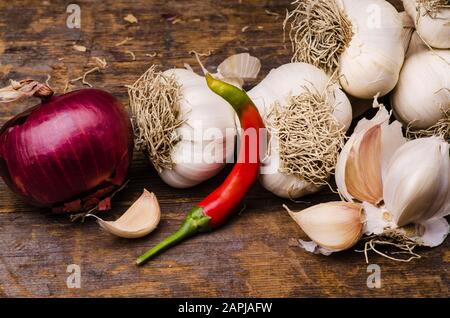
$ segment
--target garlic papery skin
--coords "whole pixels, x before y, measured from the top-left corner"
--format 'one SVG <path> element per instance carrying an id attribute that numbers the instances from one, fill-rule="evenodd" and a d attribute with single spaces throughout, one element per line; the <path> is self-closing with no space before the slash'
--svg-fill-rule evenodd
<path id="1" fill-rule="evenodd" d="M 243 86 L 246 80 L 251 80 L 256 78 L 261 68 L 261 63 L 259 59 L 250 55 L 247 53 L 239 53 L 231 56 L 224 60 L 217 68 L 217 74 L 214 76 L 232 84 L 239 87 Z"/>
<path id="2" fill-rule="evenodd" d="M 434 247 L 438 246 L 443 243 L 448 235 L 450 230 L 450 226 L 445 218 L 434 218 L 418 224 L 414 224 L 406 228 L 402 228 L 398 229 L 398 232 L 404 235 L 413 241 L 422 246 Z"/>
<path id="3" fill-rule="evenodd" d="M 368 202 L 375 206 L 383 201 L 383 183 L 384 172 L 391 157 L 396 149 L 406 142 L 402 134 L 401 124 L 398 122 L 389 123 L 390 115 L 386 109 L 375 100 L 373 105 L 380 108 L 377 114 L 371 120 L 363 119 L 359 121 L 353 133 L 346 143 L 339 155 L 336 167 L 335 178 L 339 193 L 349 202 Z"/>
<path id="4" fill-rule="evenodd" d="M 363 224 L 362 209 L 361 204 L 342 202 L 329 202 L 316 205 L 301 211 L 295 213 L 287 209 L 290 215 L 301 228 L 309 238 L 321 247 L 332 252 L 336 252 L 348 249 L 352 247 L 358 242 L 362 235 Z"/>
<path id="5" fill-rule="evenodd" d="M 437 1 L 439 0 L 424 0 L 420 1 L 414 0 L 403 0 L 403 3 L 405 10 L 410 16 L 414 20 L 417 31 L 425 42 L 432 47 L 440 49 L 450 49 L 450 7 L 448 1 L 445 4 L 445 0 Z M 427 8 L 427 2 L 431 6 L 431 8 Z"/>
<path id="6" fill-rule="evenodd" d="M 413 223 L 421 223 L 434 218 L 440 218 L 450 213 L 450 169 L 449 144 L 440 138 L 436 137 L 430 137 L 409 141 L 402 146 L 395 152 L 388 165 L 383 183 L 383 195 L 386 209 L 392 214 L 394 223 L 399 227 Z"/>
<path id="7" fill-rule="evenodd" d="M 236 131 L 234 110 L 228 103 L 209 90 L 203 77 L 184 69 L 174 69 L 163 72 L 168 76 L 174 76 L 181 85 L 181 95 L 179 115 L 183 122 L 175 131 L 180 140 L 176 142 L 171 154 L 173 164 L 171 168 L 161 169 L 159 173 L 164 182 L 176 188 L 186 188 L 194 186 L 214 176 L 221 171 L 226 163 L 226 159 L 234 153 L 234 140 Z M 221 154 L 216 160 L 207 161 L 208 151 Z M 209 136 L 205 133 L 211 130 L 217 131 L 217 136 Z"/>
<path id="8" fill-rule="evenodd" d="M 395 87 L 404 58 L 404 49 L 402 43 L 402 23 L 401 18 L 396 10 L 388 1 L 382 0 L 298 0 L 293 2 L 297 7 L 289 12 L 285 24 L 290 30 L 289 34 L 292 43 L 293 61 L 309 63 L 323 69 L 330 75 L 337 71 L 341 85 L 346 92 L 355 97 L 363 99 L 370 99 L 377 95 L 384 96 Z"/>
<path id="9" fill-rule="evenodd" d="M 409 50 L 396 87 L 393 92 L 391 100 L 395 116 L 406 126 L 417 129 L 427 129 L 441 121 L 447 116 L 446 113 L 450 111 L 450 50 L 429 50 L 423 43 L 416 33 L 412 37 Z"/>
<path id="10" fill-rule="evenodd" d="M 109 233 L 122 238 L 139 238 L 147 235 L 155 229 L 160 221 L 160 207 L 157 199 L 155 195 L 144 189 L 142 194 L 118 220 L 114 221 L 105 221 L 97 216 L 89 213 L 87 216 L 91 216 L 96 218 L 98 223 L 101 227 L 103 229 Z"/>
<path id="11" fill-rule="evenodd" d="M 402 36 L 402 42 L 405 54 L 405 58 L 409 47 L 412 35 L 415 31 L 415 27 L 414 22 L 407 12 L 404 11 L 399 13 L 399 14 L 401 18 L 403 27 Z"/>
<path id="12" fill-rule="evenodd" d="M 282 113 L 290 118 L 295 118 L 289 115 L 292 107 L 292 112 L 301 111 L 300 106 L 291 105 L 292 100 L 306 94 L 313 94 L 322 96 L 326 99 L 325 103 L 330 110 L 326 112 L 339 130 L 338 134 L 343 136 L 350 125 L 352 118 L 352 109 L 348 99 L 337 84 L 333 84 L 330 78 L 321 70 L 309 64 L 303 63 L 289 63 L 272 70 L 258 85 L 247 93 L 258 108 L 270 133 L 267 156 L 262 159 L 262 167 L 260 177 L 261 184 L 268 190 L 281 197 L 288 198 L 298 198 L 304 195 L 316 192 L 328 180 L 322 180 L 322 185 L 307 180 L 307 176 L 284 172 L 280 169 L 285 163 L 280 155 L 283 145 L 279 139 L 279 130 L 270 128 L 270 117 L 276 111 Z M 314 148 L 311 152 L 318 151 L 320 145 L 312 142 L 312 135 L 310 141 L 302 137 L 296 140 L 296 146 L 305 143 Z M 320 133 L 319 128 L 310 125 L 304 129 L 306 134 L 308 130 Z M 330 173 L 324 173 L 324 179 L 328 179 Z M 338 156 L 331 152 L 323 155 Z M 333 149 L 337 147 L 335 143 L 328 148 Z M 292 135 L 298 131 L 292 131 Z M 298 126 L 298 130 L 303 129 Z M 336 143 L 341 142 L 336 139 Z"/>
<path id="13" fill-rule="evenodd" d="M 194 186 L 216 175 L 233 156 L 234 152 L 236 132 L 236 116 L 232 107 L 223 99 L 209 89 L 203 76 L 198 75 L 189 69 L 172 69 L 162 72 L 156 70 L 154 66 L 147 71 L 129 88 L 130 102 L 137 149 L 145 152 L 163 180 L 172 187 L 181 188 L 186 188 Z M 260 66 L 259 60 L 247 54 L 239 54 L 226 59 L 220 66 L 220 78 L 226 80 L 224 76 L 233 76 L 229 81 L 238 85 L 246 79 L 255 78 L 259 72 Z"/>
<path id="14" fill-rule="evenodd" d="M 443 242 L 449 233 L 449 225 L 445 218 L 434 218 L 418 223 L 411 223 L 402 227 L 398 227 L 396 224 L 392 214 L 384 207 L 376 207 L 366 202 L 363 203 L 364 217 L 365 221 L 363 231 L 364 234 L 370 236 L 375 235 L 380 238 L 385 237 L 390 237 L 401 244 L 405 242 L 410 241 L 422 246 L 435 247 L 443 243 Z"/>

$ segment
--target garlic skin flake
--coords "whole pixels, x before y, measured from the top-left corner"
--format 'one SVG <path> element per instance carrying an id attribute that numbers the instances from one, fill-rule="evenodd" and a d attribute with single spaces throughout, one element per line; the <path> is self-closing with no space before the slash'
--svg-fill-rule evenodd
<path id="1" fill-rule="evenodd" d="M 300 239 L 299 240 L 299 246 L 305 250 L 306 251 L 315 254 L 320 254 L 326 256 L 328 256 L 332 254 L 334 252 L 318 245 L 313 241 L 307 241 Z"/>
<path id="2" fill-rule="evenodd" d="M 352 110 L 351 105 L 347 97 L 337 84 L 333 84 L 329 76 L 323 71 L 314 66 L 304 63 L 288 63 L 270 71 L 270 73 L 256 86 L 248 92 L 248 94 L 257 107 L 262 117 L 266 119 L 275 104 L 279 104 L 282 108 L 286 108 L 291 97 L 300 95 L 309 91 L 316 92 L 326 95 L 327 101 L 333 110 L 332 114 L 338 123 L 342 124 L 344 132 L 348 129 L 352 120 Z M 305 195 L 317 192 L 321 187 L 293 175 L 288 175 L 280 172 L 278 169 L 280 165 L 280 148 L 279 141 L 275 133 L 269 143 L 270 147 L 267 155 L 262 161 L 262 165 L 260 181 L 264 188 L 278 196 L 285 198 L 298 198 Z"/>
<path id="3" fill-rule="evenodd" d="M 450 49 L 444 50 L 431 50 L 427 48 L 416 32 L 412 36 L 405 63 L 401 71 L 399 80 L 396 87 L 393 92 L 391 100 L 395 116 L 406 126 L 409 125 L 414 128 L 421 129 L 426 129 L 434 125 L 440 120 L 444 118 L 446 112 L 450 112 Z"/>
<path id="4" fill-rule="evenodd" d="M 290 215 L 312 241 L 325 250 L 314 250 L 323 254 L 328 254 L 325 252 L 336 252 L 348 249 L 355 245 L 362 236 L 363 222 L 361 205 L 355 203 L 339 202 L 330 202 L 319 204 L 301 211 L 295 213 L 287 209 Z M 312 246 L 303 244 L 304 248 L 310 251 Z"/>
<path id="5" fill-rule="evenodd" d="M 423 246 L 434 247 L 438 246 L 443 243 L 447 236 L 450 230 L 450 226 L 445 218 L 434 218 L 423 223 L 415 224 L 412 232 L 403 229 L 399 229 L 400 232 L 405 234 L 410 239 L 418 244 Z"/>
<path id="6" fill-rule="evenodd" d="M 246 80 L 251 80 L 256 78 L 261 68 L 261 63 L 259 59 L 250 55 L 249 53 L 239 53 L 231 56 L 224 60 L 217 68 L 217 74 L 215 74 L 215 77 L 226 81 L 236 86 L 241 87 L 243 86 Z"/>
<path id="7" fill-rule="evenodd" d="M 144 189 L 142 194 L 118 220 L 114 221 L 105 221 L 97 216 L 90 214 L 88 215 L 96 218 L 98 223 L 101 227 L 103 229 L 113 235 L 124 238 L 138 238 L 146 236 L 156 228 L 160 221 L 160 207 L 157 199 L 155 195 Z"/>
<path id="8" fill-rule="evenodd" d="M 414 20 L 417 31 L 426 42 L 432 47 L 440 49 L 450 49 L 450 7 L 442 7 L 434 9 L 433 12 L 427 12 L 427 9 L 415 0 L 403 0 L 403 3 L 405 10 L 410 16 Z M 439 1 L 433 0 L 436 4 Z"/>

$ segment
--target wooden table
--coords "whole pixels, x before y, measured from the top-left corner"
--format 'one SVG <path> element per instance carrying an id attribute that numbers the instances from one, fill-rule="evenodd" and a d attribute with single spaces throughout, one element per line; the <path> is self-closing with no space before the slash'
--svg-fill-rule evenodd
<path id="1" fill-rule="evenodd" d="M 305 203 L 295 203 L 277 198 L 256 185 L 245 200 L 246 210 L 227 226 L 213 233 L 197 237 L 173 249 L 141 268 L 134 266 L 134 259 L 149 247 L 176 229 L 190 207 L 207 194 L 222 181 L 227 170 L 216 178 L 192 189 L 176 190 L 164 184 L 142 154 L 135 153 L 128 188 L 116 197 L 108 219 L 115 219 L 139 196 L 144 186 L 157 194 L 162 208 L 162 220 L 157 230 L 144 239 L 130 240 L 115 238 L 101 231 L 95 222 L 71 223 L 67 217 L 55 217 L 25 204 L 0 183 L 0 296 L 54 297 L 77 296 L 177 296 L 181 297 L 208 296 L 218 297 L 263 296 L 267 297 L 352 296 L 378 297 L 383 296 L 449 296 L 449 240 L 438 248 L 420 251 L 424 258 L 407 263 L 397 263 L 375 255 L 370 256 L 370 263 L 380 265 L 382 284 L 380 289 L 367 288 L 367 265 L 362 254 L 350 251 L 327 257 L 308 254 L 296 245 L 300 230 L 280 205 L 286 203 L 296 211 L 316 203 L 335 200 L 339 197 L 326 189 L 317 195 L 304 198 Z M 263 64 L 260 80 L 272 68 L 289 61 L 289 49 L 283 41 L 282 18 L 269 14 L 265 10 L 283 15 L 290 0 L 257 1 L 219 0 L 163 1 L 78 1 L 81 8 L 81 29 L 66 28 L 66 5 L 59 1 L 26 1 L 0 2 L 0 79 L 3 86 L 11 79 L 33 78 L 43 81 L 51 74 L 50 83 L 58 92 L 63 92 L 67 78 L 76 78 L 94 66 L 93 57 L 105 58 L 109 64 L 105 70 L 89 75 L 88 80 L 97 87 L 107 89 L 127 105 L 126 84 L 130 84 L 154 62 L 166 68 L 182 65 L 186 62 L 199 69 L 189 51 L 214 52 L 202 60 L 212 70 L 224 58 L 237 52 L 247 51 L 261 59 Z M 69 289 L 66 284 L 68 264 L 78 264 L 81 270 L 81 288 Z M 0 124 L 34 102 L 30 101 L 0 106 Z M 132 24 L 122 19 L 128 14 L 136 15 L 138 23 Z M 73 49 L 73 43 L 85 46 L 88 51 L 80 52 Z M 128 37 L 133 39 L 122 45 L 116 45 Z M 400 1 L 392 1 L 401 10 Z"/>

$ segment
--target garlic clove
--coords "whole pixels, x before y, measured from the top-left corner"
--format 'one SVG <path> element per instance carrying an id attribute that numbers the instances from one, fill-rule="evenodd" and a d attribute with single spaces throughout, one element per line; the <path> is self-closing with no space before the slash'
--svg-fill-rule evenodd
<path id="1" fill-rule="evenodd" d="M 96 218 L 99 225 L 106 231 L 114 235 L 124 238 L 139 238 L 145 236 L 154 230 L 160 222 L 160 207 L 157 199 L 154 193 L 150 193 L 145 188 L 142 194 L 120 218 L 115 221 L 105 221 L 97 216 L 90 214 L 87 216 L 92 216 Z"/>
<path id="2" fill-rule="evenodd" d="M 407 139 L 403 136 L 402 125 L 399 121 L 393 121 L 390 125 L 386 125 L 382 126 L 381 135 L 381 166 L 382 180 L 384 180 L 389 162 L 396 150 L 406 143 Z"/>
<path id="3" fill-rule="evenodd" d="M 355 198 L 362 202 L 368 202 L 373 204 L 377 204 L 382 201 L 381 160 L 381 129 L 380 125 L 376 125 L 368 130 L 362 137 L 360 143 L 353 146 L 348 156 L 345 168 L 345 181 L 348 192 Z"/>
<path id="4" fill-rule="evenodd" d="M 364 118 L 359 121 L 353 133 L 342 149 L 338 157 L 335 173 L 335 178 L 340 194 L 348 201 L 353 202 L 354 199 L 359 199 L 352 196 L 349 192 L 347 188 L 346 181 L 346 171 L 347 161 L 349 157 L 350 153 L 355 145 L 359 143 L 366 131 L 377 125 L 388 122 L 390 116 L 388 112 L 384 107 L 380 107 L 380 109 L 374 117 L 370 121 Z M 374 103 L 374 107 L 379 107 L 375 99 Z"/>
<path id="5" fill-rule="evenodd" d="M 309 238 L 321 247 L 334 252 L 345 250 L 350 248 L 356 244 L 362 235 L 363 224 L 362 215 L 362 208 L 360 204 L 343 202 L 329 202 L 314 206 L 296 213 L 292 212 L 285 206 L 291 216 L 297 223 Z"/>
<path id="6" fill-rule="evenodd" d="M 434 137 L 428 137 L 409 141 L 398 149 L 393 156 L 387 168 L 383 191 L 386 209 L 393 215 L 395 223 L 400 227 L 412 223 L 419 223 L 424 222 L 432 218 L 441 217 L 450 213 L 450 169 L 449 144 L 445 142 L 442 138 Z"/>
<path id="7" fill-rule="evenodd" d="M 338 158 L 336 167 L 335 178 L 339 192 L 347 201 L 352 202 L 355 200 L 362 202 L 366 201 L 376 205 L 382 201 L 382 179 L 385 173 L 385 168 L 395 150 L 405 142 L 405 138 L 403 137 L 400 123 L 395 121 L 391 125 L 389 122 L 390 114 L 375 98 L 374 103 L 374 107 L 381 107 L 372 120 L 363 119 L 359 121 L 353 133 L 343 148 Z"/>

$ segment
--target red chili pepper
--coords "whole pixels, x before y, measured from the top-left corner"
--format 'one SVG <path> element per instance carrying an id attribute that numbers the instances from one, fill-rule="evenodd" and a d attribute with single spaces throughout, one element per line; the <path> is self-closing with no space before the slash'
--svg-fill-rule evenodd
<path id="1" fill-rule="evenodd" d="M 260 161 L 259 155 L 260 139 L 260 129 L 265 127 L 263 121 L 255 105 L 243 90 L 219 80 L 214 79 L 211 75 L 207 74 L 206 77 L 207 83 L 210 89 L 230 103 L 238 114 L 243 132 L 241 146 L 237 162 L 223 183 L 203 200 L 191 209 L 180 228 L 173 234 L 148 251 L 137 259 L 136 264 L 140 265 L 161 252 L 198 233 L 213 230 L 222 225 L 237 209 L 239 205 L 257 178 L 259 173 Z"/>

